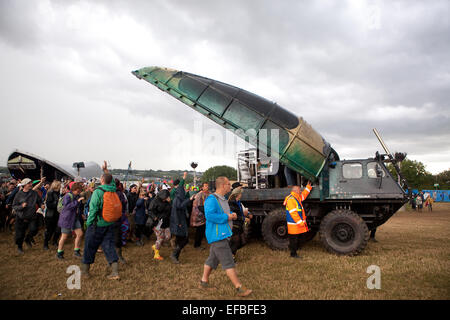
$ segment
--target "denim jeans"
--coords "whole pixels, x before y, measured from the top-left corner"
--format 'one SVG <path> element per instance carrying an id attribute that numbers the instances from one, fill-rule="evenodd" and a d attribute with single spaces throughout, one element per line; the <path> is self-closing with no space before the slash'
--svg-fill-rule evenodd
<path id="1" fill-rule="evenodd" d="M 118 257 L 115 248 L 115 236 L 114 229 L 115 228 L 114 224 L 106 227 L 101 227 L 93 225 L 88 226 L 86 231 L 85 242 L 82 264 L 90 264 L 94 263 L 96 253 L 100 245 L 102 246 L 102 249 L 109 264 L 113 263 L 118 261 Z"/>

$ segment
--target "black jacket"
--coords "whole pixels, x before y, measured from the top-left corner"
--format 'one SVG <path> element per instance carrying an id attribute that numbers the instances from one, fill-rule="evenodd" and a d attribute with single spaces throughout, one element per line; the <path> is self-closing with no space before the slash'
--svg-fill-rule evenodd
<path id="1" fill-rule="evenodd" d="M 36 191 L 31 190 L 27 192 L 20 190 L 15 196 L 12 206 L 15 211 L 18 218 L 23 219 L 33 219 L 37 218 L 37 206 L 40 207 L 41 205 L 41 198 Z M 26 201 L 27 206 L 23 209 L 22 204 Z"/>
<path id="2" fill-rule="evenodd" d="M 47 194 L 45 203 L 47 208 L 46 213 L 46 218 L 52 218 L 58 216 L 57 206 L 58 204 L 60 194 L 59 193 L 52 190 L 50 190 Z"/>
<path id="3" fill-rule="evenodd" d="M 132 213 L 136 205 L 137 201 L 139 197 L 138 193 L 134 193 L 130 192 L 127 197 L 128 203 L 128 212 L 131 213 Z"/>
<path id="4" fill-rule="evenodd" d="M 245 215 L 244 217 L 242 205 L 238 205 L 240 204 L 236 201 L 229 201 L 230 212 L 235 212 L 237 215 L 237 219 L 235 220 L 233 220 L 233 232 L 235 232 L 235 230 L 240 231 L 244 230 L 243 229 L 244 224 L 245 220 Z"/>
<path id="5" fill-rule="evenodd" d="M 169 202 L 163 201 L 160 197 L 156 196 L 154 200 L 151 203 L 149 212 L 150 216 L 153 220 L 158 220 L 163 219 L 162 223 L 161 228 L 168 228 L 170 225 L 171 205 Z"/>
<path id="6" fill-rule="evenodd" d="M 184 237 L 188 236 L 187 212 L 186 208 L 190 200 L 189 198 L 185 199 L 185 193 L 184 186 L 177 187 L 175 197 L 173 201 L 172 206 L 170 220 L 170 230 L 173 235 Z"/>

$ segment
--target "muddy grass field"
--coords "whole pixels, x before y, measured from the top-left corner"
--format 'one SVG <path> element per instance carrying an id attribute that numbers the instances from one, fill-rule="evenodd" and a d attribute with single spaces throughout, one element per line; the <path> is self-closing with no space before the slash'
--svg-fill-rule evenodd
<path id="1" fill-rule="evenodd" d="M 254 239 L 238 252 L 238 273 L 244 285 L 254 290 L 251 299 L 443 299 L 450 299 L 450 204 L 435 204 L 433 213 L 425 211 L 421 213 L 407 211 L 399 212 L 376 231 L 378 243 L 370 242 L 362 254 L 355 257 L 336 256 L 325 251 L 318 236 L 304 246 L 300 253 L 302 260 L 289 259 L 287 252 L 272 251 L 260 240 Z M 210 282 L 217 290 L 205 292 L 198 288 L 204 262 L 208 255 L 208 249 L 200 252 L 192 248 L 193 238 L 182 252 L 179 265 L 171 264 L 169 257 L 172 248 L 164 247 L 160 250 L 165 261 L 152 260 L 151 246 L 154 242 L 154 234 L 143 248 L 130 243 L 124 249 L 124 255 L 129 264 L 120 265 L 121 280 L 115 281 L 105 279 L 109 271 L 102 253 L 97 254 L 97 259 L 91 270 L 92 278 L 81 281 L 81 289 L 68 290 L 67 283 L 70 274 L 66 273 L 68 267 L 81 262 L 70 254 L 73 247 L 71 240 L 65 245 L 66 259 L 62 262 L 55 258 L 56 248 L 52 247 L 50 251 L 42 251 L 42 229 L 36 239 L 37 244 L 31 250 L 24 246 L 25 255 L 19 256 L 16 252 L 12 232 L 0 232 L 0 299 L 35 299 L 54 300 L 77 299 L 169 299 L 173 300 L 190 299 L 198 300 L 217 299 L 236 299 L 231 283 L 220 268 L 211 275 Z M 381 289 L 367 289 L 367 268 L 372 265 L 379 266 L 381 273 Z"/>

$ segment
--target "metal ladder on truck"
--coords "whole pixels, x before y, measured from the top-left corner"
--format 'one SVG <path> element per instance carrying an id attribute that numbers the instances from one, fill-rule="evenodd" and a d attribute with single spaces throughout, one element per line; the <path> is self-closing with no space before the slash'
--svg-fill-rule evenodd
<path id="1" fill-rule="evenodd" d="M 258 156 L 258 152 L 256 148 L 254 149 L 250 149 L 238 152 L 237 155 L 237 167 L 238 181 L 242 183 L 246 183 L 250 189 L 261 189 L 268 188 L 268 180 L 269 166 L 266 164 L 262 164 Z"/>

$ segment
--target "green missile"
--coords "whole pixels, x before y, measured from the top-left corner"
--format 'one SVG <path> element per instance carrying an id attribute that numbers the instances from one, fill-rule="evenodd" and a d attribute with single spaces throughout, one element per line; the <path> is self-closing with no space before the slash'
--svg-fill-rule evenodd
<path id="1" fill-rule="evenodd" d="M 275 103 L 245 90 L 222 82 L 186 72 L 160 67 L 153 66 L 140 69 L 132 72 L 137 78 L 145 80 L 189 106 L 225 128 L 231 130 L 237 135 L 244 139 L 257 148 L 263 147 L 267 150 L 271 150 L 270 155 L 279 159 L 280 162 L 308 179 L 315 181 L 322 170 L 329 157 L 338 160 L 338 154 L 331 148 L 330 144 L 303 119 L 284 109 Z M 278 144 L 271 141 L 271 134 L 273 130 L 278 130 Z"/>

